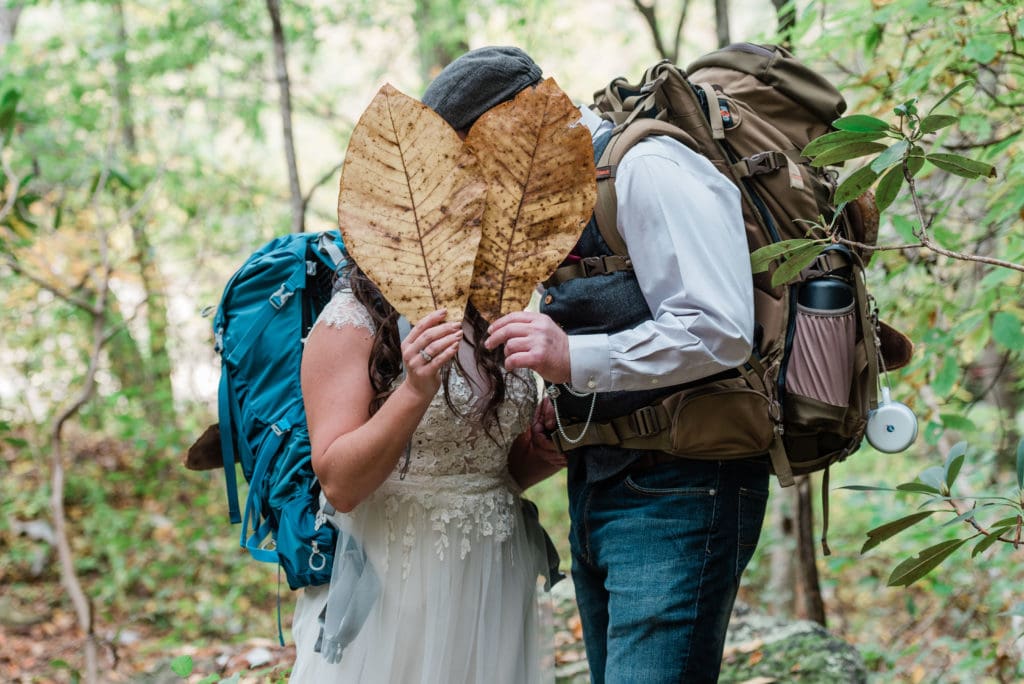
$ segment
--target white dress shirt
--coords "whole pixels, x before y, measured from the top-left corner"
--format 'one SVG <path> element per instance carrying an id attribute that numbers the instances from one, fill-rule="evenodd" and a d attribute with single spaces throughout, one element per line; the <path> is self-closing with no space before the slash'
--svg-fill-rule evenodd
<path id="1" fill-rule="evenodd" d="M 738 189 L 703 157 L 672 138 L 652 135 L 627 151 L 616 171 L 617 227 L 627 247 L 641 289 L 653 318 L 629 330 L 610 334 L 569 335 L 572 387 L 581 392 L 649 389 L 697 380 L 742 364 L 752 349 L 754 322 L 752 276 Z M 611 125 L 583 107 L 582 120 L 594 136 Z"/>

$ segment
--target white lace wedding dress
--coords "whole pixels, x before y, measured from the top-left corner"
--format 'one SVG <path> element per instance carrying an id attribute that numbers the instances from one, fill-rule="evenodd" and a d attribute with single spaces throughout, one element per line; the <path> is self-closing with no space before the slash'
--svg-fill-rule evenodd
<path id="1" fill-rule="evenodd" d="M 479 427 L 453 414 L 439 391 L 414 434 L 406 474 L 401 474 L 404 458 L 381 487 L 348 515 L 337 513 L 331 519 L 362 545 L 368 565 L 379 579 L 380 589 L 358 634 L 344 649 L 339 662 L 331 663 L 314 649 L 321 634 L 320 615 L 327 601 L 328 587 L 306 588 L 298 599 L 292 626 L 297 655 L 290 682 L 328 682 L 426 684 L 487 683 L 527 684 L 554 680 L 550 625 L 540 607 L 538 579 L 546 567 L 543 543 L 524 521 L 519 490 L 507 471 L 507 455 L 511 441 L 529 425 L 536 399 L 530 383 L 509 383 L 510 395 L 500 408 L 500 432 L 493 428 L 494 441 Z M 338 327 L 352 325 L 373 329 L 366 311 L 346 289 L 334 296 L 316 323 Z M 469 381 L 453 371 L 450 392 L 455 405 L 463 407 L 474 400 Z"/>

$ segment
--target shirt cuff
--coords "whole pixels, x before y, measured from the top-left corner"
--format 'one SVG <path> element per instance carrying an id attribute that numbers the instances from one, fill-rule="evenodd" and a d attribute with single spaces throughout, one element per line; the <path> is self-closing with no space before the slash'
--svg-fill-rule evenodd
<path id="1" fill-rule="evenodd" d="M 611 390 L 611 356 L 607 334 L 569 335 L 569 347 L 571 378 L 571 384 L 574 390 L 581 392 L 599 392 Z"/>

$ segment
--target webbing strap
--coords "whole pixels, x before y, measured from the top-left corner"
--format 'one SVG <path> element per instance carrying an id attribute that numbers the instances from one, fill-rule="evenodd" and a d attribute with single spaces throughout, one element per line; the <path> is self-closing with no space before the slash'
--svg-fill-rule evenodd
<path id="1" fill-rule="evenodd" d="M 693 83 L 693 85 L 701 90 L 705 95 L 707 106 L 707 116 L 712 133 L 714 140 L 725 140 L 725 128 L 717 93 L 711 84 L 705 83 Z"/>
<path id="2" fill-rule="evenodd" d="M 334 264 L 336 269 L 340 267 L 343 263 L 347 261 L 344 254 L 327 232 L 323 232 L 318 239 L 318 247 L 321 251 L 325 252 Z"/>
<path id="3" fill-rule="evenodd" d="M 776 425 L 775 434 L 771 445 L 769 448 L 769 456 L 775 474 L 781 486 L 786 487 L 792 486 L 795 482 L 794 476 L 792 470 L 783 442 L 782 434 L 780 426 Z"/>
<path id="4" fill-rule="evenodd" d="M 821 542 L 822 550 L 825 556 L 831 555 L 831 551 L 827 541 L 827 537 L 829 521 L 829 481 L 830 467 L 826 467 L 823 473 L 821 487 L 822 509 L 822 518 L 823 520 Z"/>
<path id="5" fill-rule="evenodd" d="M 867 336 L 869 330 L 873 331 L 875 340 L 874 347 L 866 352 L 868 366 L 870 377 L 875 378 L 876 385 L 879 374 L 879 364 L 880 344 L 878 337 L 878 330 L 869 311 L 870 301 L 867 294 L 862 268 L 859 273 L 855 272 L 854 280 L 856 284 L 857 296 L 859 300 L 859 311 L 862 330 L 862 335 Z M 877 409 L 877 392 L 869 392 L 869 409 Z"/>
<path id="6" fill-rule="evenodd" d="M 258 561 L 278 563 L 277 552 L 259 547 L 271 532 L 269 520 L 265 516 L 265 512 L 260 509 L 256 486 L 251 486 L 247 498 L 240 540 L 240 544 Z M 250 481 L 252 483 L 260 483 L 266 476 L 271 460 L 292 428 L 292 423 L 286 419 L 281 419 L 272 426 L 272 434 L 267 436 L 261 446 Z M 248 535 L 251 522 L 253 533 Z"/>
<path id="7" fill-rule="evenodd" d="M 580 434 L 586 425 L 582 423 L 570 425 L 552 434 L 553 440 L 561 453 L 584 446 L 601 445 L 610 445 L 625 448 L 666 451 L 671 449 L 671 417 L 666 409 L 660 404 L 655 404 L 605 422 L 591 422 L 578 442 L 569 443 L 562 438 L 562 432 Z"/>
<path id="8" fill-rule="evenodd" d="M 233 392 L 229 380 L 228 368 L 222 367 L 219 386 L 218 401 L 219 430 L 230 522 L 236 524 L 241 521 L 237 490 L 236 463 L 236 454 L 234 446 L 234 425 L 236 412 Z"/>
<path id="9" fill-rule="evenodd" d="M 225 360 L 233 365 L 237 365 L 245 356 L 270 322 L 298 289 L 304 288 L 306 280 L 306 268 L 304 260 L 295 269 L 287 280 L 271 295 L 242 337 L 236 346 L 226 355 Z"/>
<path id="10" fill-rule="evenodd" d="M 612 273 L 625 270 L 632 270 L 632 263 L 628 256 L 611 255 L 607 256 L 588 257 L 574 263 L 558 268 L 544 284 L 548 287 L 555 286 L 576 278 L 583 278 Z"/>

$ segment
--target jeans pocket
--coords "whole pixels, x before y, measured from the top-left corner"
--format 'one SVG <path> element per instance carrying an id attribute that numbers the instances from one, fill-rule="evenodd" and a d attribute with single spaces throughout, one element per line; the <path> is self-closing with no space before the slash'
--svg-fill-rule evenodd
<path id="1" fill-rule="evenodd" d="M 767 491 L 757 490 L 740 486 L 739 490 L 737 520 L 737 547 L 735 575 L 738 580 L 753 556 L 757 546 L 762 528 L 766 510 L 768 495 Z"/>
<path id="2" fill-rule="evenodd" d="M 660 497 L 676 495 L 683 496 L 715 496 L 718 485 L 718 464 L 714 462 L 696 462 L 680 460 L 658 467 L 630 472 L 623 481 L 623 485 L 633 493 L 653 497 Z"/>

